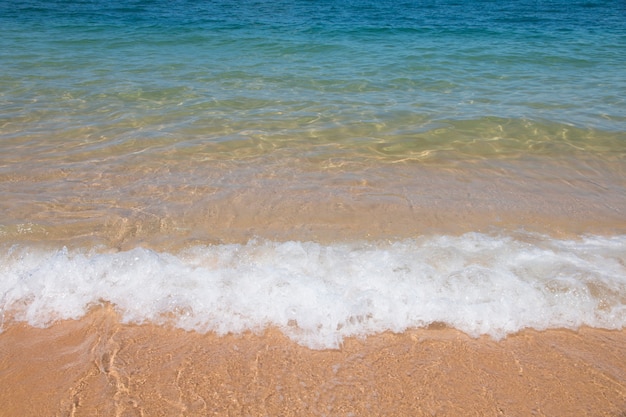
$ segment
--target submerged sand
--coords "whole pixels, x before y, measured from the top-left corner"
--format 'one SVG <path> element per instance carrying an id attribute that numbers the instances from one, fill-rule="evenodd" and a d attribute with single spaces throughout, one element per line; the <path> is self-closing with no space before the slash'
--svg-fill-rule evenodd
<path id="1" fill-rule="evenodd" d="M 101 246 L 129 251 L 138 246 L 171 252 L 199 244 L 242 243 L 257 237 L 278 241 L 295 240 L 321 242 L 413 238 L 418 236 L 521 229 L 559 237 L 586 234 L 614 235 L 626 233 L 626 171 L 622 160 L 578 159 L 552 157 L 515 160 L 479 160 L 445 165 L 373 163 L 369 165 L 325 169 L 290 160 L 277 167 L 266 161 L 237 166 L 166 164 L 140 164 L 121 168 L 116 174 L 85 170 L 75 173 L 79 179 L 49 177 L 6 181 L 0 208 L 5 217 L 0 228 L 0 244 L 48 245 L 75 248 Z"/>
<path id="2" fill-rule="evenodd" d="M 46 329 L 37 329 L 21 323 L 7 324 L 0 338 L 0 416 L 7 416 L 227 416 L 363 416 L 367 415 L 426 416 L 626 416 L 626 331 L 610 331 L 595 329 L 534 331 L 527 330 L 498 341 L 485 337 L 474 339 L 456 330 L 435 324 L 427 329 L 414 329 L 401 334 L 386 333 L 361 339 L 348 339 L 339 350 L 312 350 L 290 341 L 276 329 L 269 329 L 260 334 L 225 335 L 203 334 L 158 326 L 122 324 L 111 307 L 98 307 L 82 319 L 59 322 Z"/>

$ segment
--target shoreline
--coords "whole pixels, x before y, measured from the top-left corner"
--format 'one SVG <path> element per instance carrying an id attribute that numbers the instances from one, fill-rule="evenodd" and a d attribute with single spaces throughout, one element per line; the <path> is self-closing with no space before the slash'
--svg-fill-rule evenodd
<path id="1" fill-rule="evenodd" d="M 57 415 L 61 416 L 116 415 L 399 415 L 537 415 L 624 416 L 626 408 L 626 330 L 615 331 L 587 328 L 576 330 L 524 330 L 499 341 L 487 337 L 473 338 L 446 326 L 435 324 L 426 329 L 412 329 L 400 334 L 385 333 L 362 338 L 348 338 L 337 350 L 314 350 L 298 345 L 273 328 L 258 334 L 248 332 L 238 335 L 201 334 L 163 326 L 122 324 L 112 308 L 108 306 L 94 309 L 80 320 L 66 320 L 41 330 L 19 322 L 6 325 L 0 336 L 0 379 L 4 388 L 0 394 L 0 403 L 5 405 L 0 415 Z"/>
<path id="2" fill-rule="evenodd" d="M 378 416 L 587 416 L 626 417 L 626 101 L 624 8 L 614 2 L 447 2 L 239 2 L 93 2 L 32 2 L 0 2 L 3 68 L 0 103 L 0 417 Z"/>

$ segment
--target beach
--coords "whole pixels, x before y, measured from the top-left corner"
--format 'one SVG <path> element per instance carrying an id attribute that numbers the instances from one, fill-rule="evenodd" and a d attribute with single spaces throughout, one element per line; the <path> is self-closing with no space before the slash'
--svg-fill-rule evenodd
<path id="1" fill-rule="evenodd" d="M 304 346 L 296 331 L 289 334 L 290 322 L 231 333 L 177 329 L 176 316 L 187 314 L 182 306 L 157 319 L 162 324 L 132 323 L 143 319 L 121 317 L 118 306 L 99 301 L 80 318 L 48 321 L 36 322 L 36 328 L 24 322 L 29 315 L 18 306 L 5 312 L 0 338 L 1 416 L 36 416 L 149 415 L 178 416 L 233 415 L 311 415 L 514 416 L 622 416 L 626 407 L 626 333 L 622 330 L 583 328 L 535 330 L 526 328 L 499 338 L 464 333 L 432 318 L 422 327 L 410 327 L 403 331 L 344 337 L 332 348 Z M 235 243 L 246 239 L 253 222 L 257 236 L 305 239 L 315 237 L 322 242 L 331 242 L 340 236 L 358 239 L 375 236 L 377 240 L 420 233 L 450 231 L 440 226 L 450 218 L 464 219 L 454 227 L 457 232 L 483 224 L 484 230 L 493 230 L 493 208 L 479 204 L 486 199 L 464 199 L 462 203 L 424 209 L 424 216 L 392 201 L 377 204 L 332 190 L 338 199 L 317 198 L 310 211 L 293 210 L 277 225 L 269 214 L 260 222 L 267 199 L 250 199 L 224 231 L 213 225 L 215 241 Z M 541 214 L 527 209 L 501 216 L 499 225 L 515 230 L 521 221 L 542 233 L 516 232 L 531 242 L 548 233 L 565 238 L 587 233 L 617 233 L 623 226 L 609 209 L 602 217 L 595 201 L 578 200 L 577 210 L 567 217 L 560 210 L 576 203 L 547 193 L 528 197 L 528 207 L 541 207 Z M 111 245 L 121 251 L 151 237 L 154 250 L 179 249 L 190 241 L 187 234 L 163 244 L 158 234 L 115 232 Z M 333 206 L 350 200 L 350 217 L 337 217 L 335 222 L 327 222 L 325 205 Z M 254 306 L 253 297 L 264 297 L 262 288 L 240 295 Z M 83 268 L 69 257 L 62 271 Z M 555 198 L 563 204 L 537 204 L 537 198 Z M 144 288 L 122 290 L 122 294 L 150 291 L 147 280 Z M 53 275 L 54 262 L 30 271 L 44 269 Z M 526 202 L 515 199 L 506 203 L 522 208 Z M 437 176 L 450 190 L 454 180 Z M 68 238 L 63 235 L 53 238 L 47 246 Z M 283 193 L 283 202 L 272 207 L 287 211 Z M 108 235 L 96 236 L 101 243 Z M 476 187 L 477 193 L 484 192 L 485 187 Z M 119 267 L 107 263 L 106 270 Z M 10 318 L 17 311 L 20 320 Z"/>
<path id="2" fill-rule="evenodd" d="M 624 3 L 562 0 L 378 2 L 241 1 L 128 3 L 91 0 L 75 2 L 0 2 L 0 305 L 0 416 L 460 416 L 626 416 L 626 101 L 626 9 Z"/>

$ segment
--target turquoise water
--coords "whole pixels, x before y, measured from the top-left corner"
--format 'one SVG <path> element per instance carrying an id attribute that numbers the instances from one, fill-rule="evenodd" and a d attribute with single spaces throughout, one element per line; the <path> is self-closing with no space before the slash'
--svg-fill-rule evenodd
<path id="1" fill-rule="evenodd" d="M 437 129 L 487 131 L 499 125 L 531 125 L 530 130 L 570 131 L 577 146 L 595 148 L 583 138 L 592 130 L 598 141 L 623 153 L 626 127 L 626 57 L 626 7 L 622 1 L 596 2 L 523 1 L 509 2 L 475 1 L 377 2 L 357 1 L 187 2 L 152 2 L 128 3 L 87 1 L 79 2 L 1 2 L 1 36 L 2 143 L 22 134 L 56 136 L 60 141 L 104 139 L 107 144 L 146 139 L 170 144 L 196 140 L 226 142 L 259 136 L 273 146 L 291 146 L 300 142 L 339 143 L 359 151 L 382 142 L 402 150 L 423 151 L 459 139 L 452 135 L 436 135 Z M 502 149 L 526 150 L 529 144 L 502 142 Z"/>
<path id="2" fill-rule="evenodd" d="M 4 313 L 40 326 L 59 318 L 79 318 L 91 305 L 109 301 L 132 321 L 156 320 L 173 314 L 179 327 L 226 332 L 276 325 L 300 342 L 315 347 L 336 346 L 346 336 L 423 326 L 439 320 L 474 335 L 502 336 L 525 327 L 623 327 L 626 322 L 626 214 L 626 4 L 622 1 L 311 1 L 99 1 L 0 1 L 0 241 L 2 245 L 0 304 Z"/>

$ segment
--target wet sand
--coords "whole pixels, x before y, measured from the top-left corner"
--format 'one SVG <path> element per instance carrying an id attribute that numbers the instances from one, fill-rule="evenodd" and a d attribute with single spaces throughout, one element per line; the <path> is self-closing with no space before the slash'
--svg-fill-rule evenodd
<path id="1" fill-rule="evenodd" d="M 498 341 L 485 337 L 475 339 L 436 323 L 427 329 L 413 329 L 401 334 L 386 333 L 361 339 L 348 339 L 339 350 L 312 350 L 295 344 L 273 328 L 257 334 L 227 335 L 201 334 L 151 325 L 122 324 L 111 307 L 98 307 L 81 320 L 59 322 L 46 329 L 33 328 L 21 323 L 5 324 L 5 331 L 0 336 L 0 416 L 208 416 L 304 416 L 308 415 L 357 416 L 373 415 L 454 416 L 625 416 L 626 409 L 626 331 L 608 331 L 595 329 L 534 331 L 527 330 Z"/>

